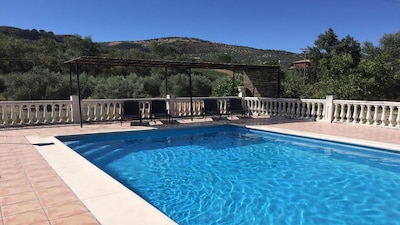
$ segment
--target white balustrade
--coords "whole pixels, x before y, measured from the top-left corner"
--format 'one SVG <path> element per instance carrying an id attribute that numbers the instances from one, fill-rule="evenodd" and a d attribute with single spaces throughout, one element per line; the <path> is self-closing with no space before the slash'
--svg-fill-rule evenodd
<path id="1" fill-rule="evenodd" d="M 322 121 L 340 123 L 349 123 L 353 124 L 395 128 L 400 128 L 400 102 L 361 101 L 349 100 L 334 100 L 332 96 L 329 96 L 325 99 L 297 99 L 253 97 L 243 97 L 248 115 L 257 116 L 278 117 Z M 0 101 L 0 127 L 4 127 L 38 125 L 72 123 L 79 123 L 79 110 L 76 110 L 78 101 L 76 97 L 69 100 L 25 101 Z M 132 100 L 139 101 L 143 118 L 149 118 L 150 114 L 151 100 L 165 100 L 172 117 L 189 117 L 193 111 L 193 116 L 201 116 L 204 105 L 204 99 L 208 99 L 209 97 L 192 97 L 192 106 L 189 98 L 175 98 L 170 96 L 166 98 L 107 99 L 90 99 L 82 100 L 81 105 L 82 121 L 88 122 L 120 120 L 124 101 Z M 218 100 L 221 114 L 228 114 L 229 97 L 211 97 L 209 98 Z"/>
<path id="2" fill-rule="evenodd" d="M 0 120 L 0 127 L 20 126 L 52 124 L 71 123 L 71 109 L 72 111 L 71 101 L 67 100 L 50 100 L 48 101 L 1 101 L 0 104 L 1 115 Z"/>
<path id="3" fill-rule="evenodd" d="M 333 122 L 351 123 L 355 124 L 366 125 L 370 125 L 382 127 L 395 127 L 399 128 L 400 118 L 400 102 L 391 102 L 369 101 L 343 100 L 333 100 L 335 112 Z"/>
<path id="4" fill-rule="evenodd" d="M 193 116 L 200 116 L 202 115 L 202 111 L 204 107 L 204 99 L 214 99 L 218 100 L 218 104 L 220 108 L 220 113 L 223 114 L 227 114 L 228 112 L 228 106 L 229 98 L 227 97 L 212 98 L 206 97 L 193 97 L 192 100 Z M 173 99 L 174 105 L 174 112 L 173 117 L 187 117 L 191 116 L 191 109 L 190 98 L 184 97 L 182 98 L 175 98 Z"/>
<path id="5" fill-rule="evenodd" d="M 279 98 L 281 99 L 274 98 L 252 97 L 245 97 L 246 106 L 249 113 L 254 116 L 269 116 L 289 118 L 304 119 L 318 120 L 322 120 L 324 115 L 325 105 L 326 100 L 322 99 L 289 99 Z"/>

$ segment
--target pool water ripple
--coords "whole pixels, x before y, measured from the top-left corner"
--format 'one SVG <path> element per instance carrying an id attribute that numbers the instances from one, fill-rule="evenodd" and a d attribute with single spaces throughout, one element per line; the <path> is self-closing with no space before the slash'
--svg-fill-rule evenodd
<path id="1" fill-rule="evenodd" d="M 74 148 L 80 144 L 72 140 L 65 140 L 71 147 L 162 211 L 180 224 L 347 224 L 400 224 L 400 160 L 400 156 L 393 153 L 367 149 L 360 147 L 255 131 L 227 126 L 227 127 L 182 129 L 178 131 L 161 131 L 127 134 L 121 137 L 117 135 L 106 138 L 101 142 L 95 138 L 80 139 L 82 146 Z M 116 145 L 114 151 L 108 145 Z M 85 143 L 92 141 L 96 144 Z"/>

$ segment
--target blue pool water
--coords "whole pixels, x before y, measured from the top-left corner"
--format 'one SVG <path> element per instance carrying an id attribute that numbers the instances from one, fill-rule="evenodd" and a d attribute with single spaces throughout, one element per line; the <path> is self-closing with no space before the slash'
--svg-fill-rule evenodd
<path id="1" fill-rule="evenodd" d="M 386 151 L 298 137 L 254 130 L 233 126 L 212 126 L 206 127 L 155 130 L 151 131 L 59 137 L 63 142 L 149 202 L 181 225 L 192 224 L 311 224 L 400 224 L 400 155 Z"/>

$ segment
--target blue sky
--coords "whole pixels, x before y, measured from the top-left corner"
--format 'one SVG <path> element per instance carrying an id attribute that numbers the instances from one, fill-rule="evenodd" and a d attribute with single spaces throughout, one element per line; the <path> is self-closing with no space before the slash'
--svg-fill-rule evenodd
<path id="1" fill-rule="evenodd" d="M 400 32 L 400 0 L 304 0 L 300 1 L 290 0 L 277 0 L 273 1 L 263 0 L 118 0 L 73 0 L 65 1 L 43 0 L 0 0 L 0 26 L 11 26 L 26 29 L 33 29 L 51 31 L 57 34 L 78 34 L 84 37 L 91 37 L 93 41 L 99 42 L 108 41 L 132 41 L 174 36 L 198 38 L 215 42 L 245 46 L 262 49 L 284 50 L 294 52 L 301 52 L 301 48 L 313 45 L 319 34 L 326 32 L 329 28 L 333 28 L 339 39 L 349 35 L 353 37 L 362 44 L 366 41 L 370 41 L 377 45 L 384 34 Z"/>

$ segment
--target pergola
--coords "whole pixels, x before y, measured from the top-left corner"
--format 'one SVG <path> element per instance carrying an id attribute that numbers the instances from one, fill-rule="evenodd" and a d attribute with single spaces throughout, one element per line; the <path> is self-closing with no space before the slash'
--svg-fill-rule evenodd
<path id="1" fill-rule="evenodd" d="M 193 117 L 192 96 L 192 78 L 191 69 L 221 69 L 230 70 L 234 72 L 240 70 L 268 70 L 272 68 L 276 68 L 279 72 L 279 66 L 263 65 L 252 65 L 242 64 L 222 63 L 201 62 L 179 61 L 162 60 L 140 59 L 135 59 L 113 58 L 104 57 L 86 56 L 79 56 L 81 57 L 74 58 L 64 62 L 65 64 L 69 64 L 70 70 L 70 88 L 72 91 L 72 72 L 74 67 L 77 79 L 77 87 L 78 91 L 79 103 L 80 105 L 81 98 L 79 76 L 79 65 L 92 65 L 115 66 L 142 67 L 154 67 L 165 68 L 166 90 L 166 95 L 168 91 L 167 88 L 168 87 L 167 82 L 167 68 L 187 68 L 187 74 L 189 75 L 190 101 L 191 114 Z M 233 80 L 232 92 L 234 90 L 235 84 L 234 86 L 235 80 Z M 277 80 L 280 80 L 279 76 Z M 81 108 L 80 113 L 81 115 Z"/>

